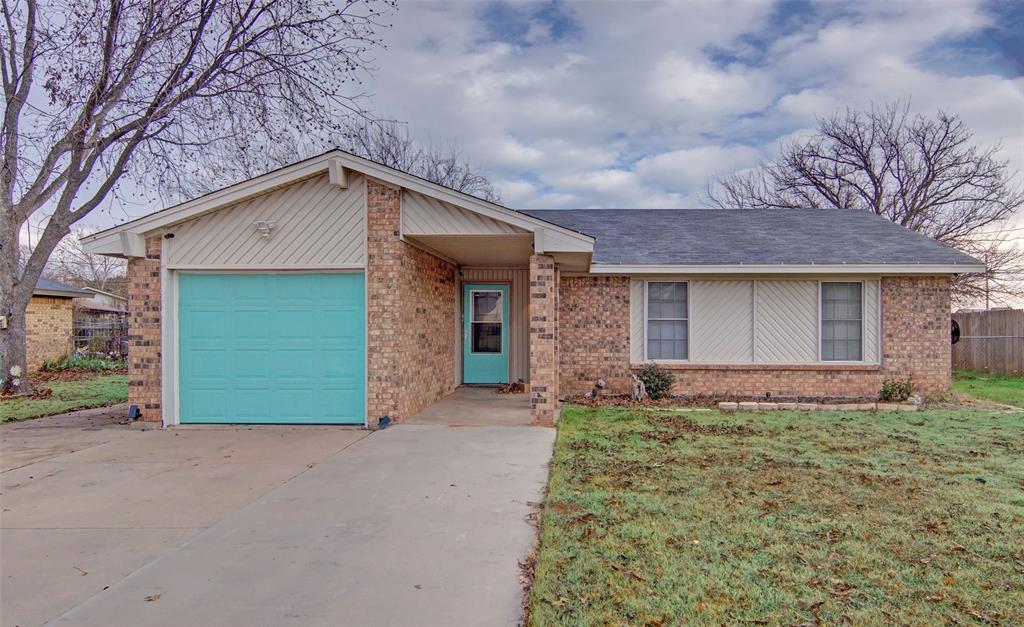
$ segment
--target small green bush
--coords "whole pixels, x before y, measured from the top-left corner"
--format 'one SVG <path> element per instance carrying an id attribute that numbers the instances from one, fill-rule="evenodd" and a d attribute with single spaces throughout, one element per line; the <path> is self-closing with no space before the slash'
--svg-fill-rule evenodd
<path id="1" fill-rule="evenodd" d="M 116 370 L 125 366 L 125 361 L 106 359 L 78 357 L 66 357 L 56 360 L 44 361 L 41 370 L 45 371 L 80 370 L 87 370 L 101 372 Z"/>
<path id="2" fill-rule="evenodd" d="M 638 369 L 636 372 L 637 377 L 644 383 L 647 394 L 651 399 L 656 400 L 670 396 L 674 385 L 674 377 L 672 373 L 654 364 L 647 364 Z"/>
<path id="3" fill-rule="evenodd" d="M 879 401 L 900 402 L 908 400 L 913 393 L 913 383 L 909 377 L 905 379 L 885 379 L 882 384 L 879 394 Z"/>

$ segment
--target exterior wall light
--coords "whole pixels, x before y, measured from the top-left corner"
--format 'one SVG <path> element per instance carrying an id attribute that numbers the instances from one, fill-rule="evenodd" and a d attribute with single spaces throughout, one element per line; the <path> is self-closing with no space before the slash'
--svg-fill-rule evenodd
<path id="1" fill-rule="evenodd" d="M 254 226 L 260 235 L 264 239 L 268 239 L 271 235 L 275 224 L 271 222 L 265 221 L 254 221 Z"/>

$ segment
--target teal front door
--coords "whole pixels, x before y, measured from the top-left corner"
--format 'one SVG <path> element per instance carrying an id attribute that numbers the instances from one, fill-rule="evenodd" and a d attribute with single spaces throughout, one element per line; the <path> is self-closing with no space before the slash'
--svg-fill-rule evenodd
<path id="1" fill-rule="evenodd" d="M 464 304 L 463 381 L 469 384 L 490 384 L 507 383 L 509 379 L 509 290 L 507 284 L 464 284 L 463 300 Z"/>
<path id="2" fill-rule="evenodd" d="M 178 277 L 179 391 L 179 415 L 182 423 L 355 424 L 365 423 L 366 352 L 365 347 L 365 290 L 363 273 L 290 274 L 182 274 Z"/>

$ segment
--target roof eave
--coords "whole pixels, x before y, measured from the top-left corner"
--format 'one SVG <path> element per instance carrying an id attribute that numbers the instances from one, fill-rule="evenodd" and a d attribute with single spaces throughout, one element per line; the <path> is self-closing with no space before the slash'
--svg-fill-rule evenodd
<path id="1" fill-rule="evenodd" d="M 32 296 L 64 298 L 74 298 L 87 297 L 91 295 L 89 292 L 78 290 L 38 289 L 33 290 Z"/>
<path id="2" fill-rule="evenodd" d="M 925 275 L 977 273 L 986 271 L 984 264 L 929 264 L 925 263 L 913 264 L 707 264 L 625 264 L 591 263 L 590 274 L 674 274 L 678 275 L 715 274 L 844 274 Z"/>

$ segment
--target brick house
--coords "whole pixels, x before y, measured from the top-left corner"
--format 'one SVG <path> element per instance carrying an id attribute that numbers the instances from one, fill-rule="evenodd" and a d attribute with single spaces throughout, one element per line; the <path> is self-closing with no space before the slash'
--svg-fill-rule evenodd
<path id="1" fill-rule="evenodd" d="M 27 367 L 31 370 L 38 370 L 45 361 L 60 359 L 69 355 L 72 350 L 73 324 L 73 299 L 90 296 L 88 292 L 51 279 L 39 278 L 26 311 Z"/>
<path id="2" fill-rule="evenodd" d="M 464 385 L 526 381 L 533 423 L 550 424 L 556 419 L 559 397 L 587 391 L 601 377 L 612 392 L 627 392 L 632 369 L 651 361 L 675 371 L 678 394 L 875 397 L 883 378 L 911 376 L 921 393 L 945 389 L 950 384 L 950 277 L 984 269 L 978 261 L 866 212 L 816 210 L 757 211 L 649 210 L 517 211 L 472 197 L 341 151 L 332 151 L 85 238 L 87 251 L 128 258 L 130 397 L 147 419 L 172 424 L 191 422 L 347 423 L 374 426 L 383 415 L 400 422 Z"/>

